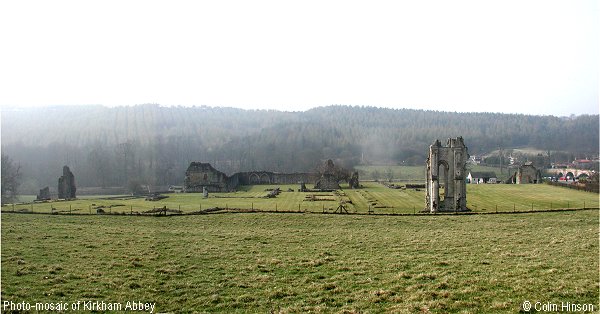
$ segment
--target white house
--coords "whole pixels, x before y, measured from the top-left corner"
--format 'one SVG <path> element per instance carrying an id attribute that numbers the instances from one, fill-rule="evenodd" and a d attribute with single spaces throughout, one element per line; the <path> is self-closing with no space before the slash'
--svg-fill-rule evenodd
<path id="1" fill-rule="evenodd" d="M 469 171 L 469 173 L 467 177 L 467 181 L 468 183 L 477 184 L 492 183 L 496 183 L 498 182 L 496 174 L 493 172 L 475 172 Z"/>

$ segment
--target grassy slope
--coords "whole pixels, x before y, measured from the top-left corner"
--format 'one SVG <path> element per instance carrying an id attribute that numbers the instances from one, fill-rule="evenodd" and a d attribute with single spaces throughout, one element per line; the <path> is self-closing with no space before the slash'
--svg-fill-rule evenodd
<path id="1" fill-rule="evenodd" d="M 34 212 L 51 212 L 51 207 L 68 212 L 70 207 L 75 213 L 89 213 L 92 207 L 101 205 L 113 207 L 104 211 L 131 213 L 131 210 L 141 212 L 154 208 L 166 206 L 173 209 L 180 209 L 185 212 L 190 212 L 213 207 L 244 208 L 285 211 L 298 211 L 300 206 L 300 211 L 322 212 L 323 208 L 332 210 L 337 208 L 340 200 L 351 200 L 353 204 L 347 205 L 350 212 L 367 213 L 370 205 L 376 213 L 412 213 L 424 208 L 425 191 L 390 189 L 381 184 L 373 182 L 364 182 L 365 189 L 342 191 L 347 195 L 342 197 L 332 193 L 317 193 L 283 192 L 276 198 L 267 199 L 262 197 L 268 193 L 263 191 L 270 186 L 259 186 L 245 187 L 244 191 L 233 193 L 211 193 L 208 199 L 204 199 L 201 193 L 181 194 L 169 194 L 169 198 L 155 202 L 144 201 L 143 199 L 123 200 L 83 199 L 74 201 L 33 204 Z M 533 202 L 534 209 L 578 208 L 585 207 L 599 207 L 599 200 L 597 194 L 546 185 L 476 185 L 468 184 L 467 189 L 467 199 L 468 207 L 475 211 L 488 212 L 495 211 L 498 204 L 498 211 L 529 211 Z M 331 199 L 336 201 L 305 201 L 305 196 L 315 194 L 322 199 Z M 15 210 L 31 210 L 31 205 L 16 205 Z M 296 190 L 297 186 L 280 186 L 285 192 L 289 187 Z M 6 212 L 12 210 L 12 206 L 6 206 L 1 209 Z"/>
<path id="2" fill-rule="evenodd" d="M 525 211 L 530 210 L 533 203 L 533 209 L 571 208 L 593 207 L 597 208 L 599 203 L 598 194 L 579 191 L 573 191 L 566 188 L 556 187 L 543 184 L 535 185 L 510 185 L 506 184 L 488 185 L 483 184 L 481 185 L 467 185 L 468 206 L 474 210 L 479 211 L 494 211 L 497 204 L 498 206 L 498 211 L 512 211 L 514 207 L 518 211 Z"/>
<path id="3" fill-rule="evenodd" d="M 412 181 L 414 180 L 419 181 L 425 181 L 426 175 L 426 170 L 425 165 L 421 166 L 355 166 L 355 169 L 359 171 L 364 172 L 366 175 L 360 178 L 365 179 L 374 180 L 373 173 L 376 170 L 379 174 L 379 180 L 387 180 L 389 170 L 391 170 L 393 175 L 393 180 Z"/>
<path id="4" fill-rule="evenodd" d="M 398 181 L 420 181 L 424 182 L 426 178 L 426 167 L 424 166 L 356 166 L 355 168 L 365 174 L 360 179 L 366 179 L 373 180 L 373 172 L 376 171 L 379 173 L 379 180 L 385 180 L 389 179 L 387 175 L 390 169 L 393 175 L 393 180 Z M 501 173 L 499 167 L 494 167 L 468 164 L 467 167 L 470 171 L 481 172 L 492 172 L 496 173 L 497 177 L 502 180 L 506 180 L 511 174 L 505 166 Z"/>
<path id="5" fill-rule="evenodd" d="M 202 311 L 211 312 L 265 312 L 273 310 L 288 312 L 356 310 L 365 311 L 415 311 L 489 313 L 498 312 L 518 312 L 523 300 L 559 303 L 563 301 L 598 304 L 598 218 L 598 211 L 584 211 L 511 215 L 402 217 L 301 214 L 229 214 L 163 218 L 115 216 L 51 216 L 2 214 L 2 300 L 49 302 L 83 300 L 118 302 L 133 300 L 156 302 L 158 312 Z"/>

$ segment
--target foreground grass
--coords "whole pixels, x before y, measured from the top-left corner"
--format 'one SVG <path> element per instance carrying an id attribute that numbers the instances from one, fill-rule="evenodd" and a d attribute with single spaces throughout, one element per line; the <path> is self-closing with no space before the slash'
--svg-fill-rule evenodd
<path id="1" fill-rule="evenodd" d="M 342 312 L 468 312 L 473 313 L 518 312 L 523 301 L 592 303 L 598 308 L 598 257 L 599 211 L 566 212 L 505 215 L 403 217 L 305 214 L 231 214 L 169 217 L 165 218 L 120 216 L 71 216 L 2 214 L 2 299 L 17 302 L 73 302 L 77 300 L 95 300 L 109 302 L 131 301 L 156 302 L 157 312 L 303 312 L 307 311 Z"/>

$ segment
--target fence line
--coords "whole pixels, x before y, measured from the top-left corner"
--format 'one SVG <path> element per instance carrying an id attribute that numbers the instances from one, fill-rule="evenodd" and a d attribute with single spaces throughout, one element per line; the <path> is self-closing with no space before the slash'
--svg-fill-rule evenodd
<path id="1" fill-rule="evenodd" d="M 585 184 L 581 185 L 577 184 L 563 183 L 547 181 L 549 182 L 545 182 L 550 185 L 555 186 L 572 189 L 576 190 L 581 191 L 596 193 L 600 193 L 600 191 L 598 183 L 592 184 Z"/>
<path id="2" fill-rule="evenodd" d="M 410 208 L 384 208 L 388 211 L 381 211 L 370 207 L 368 211 L 345 211 L 333 209 L 311 210 L 306 209 L 302 210 L 300 205 L 298 209 L 282 210 L 276 204 L 275 209 L 265 209 L 255 208 L 253 203 L 251 208 L 231 208 L 226 205 L 223 207 L 215 207 L 202 210 L 195 210 L 186 212 L 179 210 L 171 210 L 165 207 L 161 208 L 154 208 L 154 210 L 134 211 L 133 206 L 128 206 L 127 210 L 121 211 L 112 211 L 112 207 L 107 211 L 92 213 L 91 206 L 86 210 L 80 208 L 74 209 L 72 207 L 61 209 L 52 206 L 50 212 L 46 211 L 35 211 L 32 206 L 28 209 L 24 208 L 16 209 L 14 204 L 10 210 L 3 209 L 1 213 L 59 215 L 88 215 L 137 216 L 177 216 L 232 213 L 292 213 L 325 214 L 360 215 L 389 216 L 421 216 L 444 215 L 468 215 L 491 214 L 510 214 L 571 211 L 592 210 L 600 210 L 600 207 L 587 207 L 583 201 L 583 207 L 536 208 L 532 205 L 526 209 L 518 208 L 513 203 L 513 210 L 504 210 L 498 211 L 497 207 L 493 210 L 458 211 L 454 211 L 431 213 L 416 209 L 416 207 Z"/>

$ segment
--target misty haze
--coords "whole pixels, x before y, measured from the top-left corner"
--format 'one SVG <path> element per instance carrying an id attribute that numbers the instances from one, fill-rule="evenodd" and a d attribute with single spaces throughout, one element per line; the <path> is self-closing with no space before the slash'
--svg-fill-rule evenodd
<path id="1" fill-rule="evenodd" d="M 159 186 L 182 185 L 185 171 L 191 161 L 210 162 L 213 166 L 230 175 L 240 171 L 304 172 L 314 170 L 320 160 L 331 159 L 350 169 L 358 165 L 389 165 L 424 166 L 428 147 L 434 139 L 460 135 L 467 139 L 470 155 L 487 155 L 499 149 L 528 148 L 540 151 L 545 157 L 539 166 L 548 166 L 552 163 L 566 163 L 578 159 L 592 159 L 598 155 L 598 115 L 585 115 L 568 118 L 489 113 L 459 113 L 367 107 L 334 106 L 318 108 L 303 112 L 290 112 L 204 107 L 161 107 L 157 105 L 140 105 L 131 107 L 110 108 L 99 106 L 56 107 L 2 110 L 2 152 L 21 164 L 23 178 L 22 193 L 35 194 L 43 185 L 54 189 L 56 178 L 63 165 L 68 165 L 76 174 L 79 187 L 126 187 L 130 181 Z M 500 164 L 491 154 L 489 162 L 494 165 Z"/>

